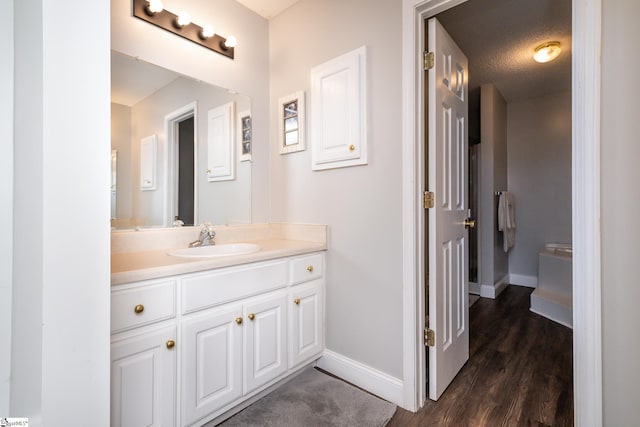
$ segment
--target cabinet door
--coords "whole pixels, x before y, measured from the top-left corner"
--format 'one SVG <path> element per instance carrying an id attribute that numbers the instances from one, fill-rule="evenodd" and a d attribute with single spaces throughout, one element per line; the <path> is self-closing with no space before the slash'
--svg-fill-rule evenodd
<path id="1" fill-rule="evenodd" d="M 286 293 L 281 291 L 264 298 L 257 298 L 247 302 L 244 308 L 245 318 L 247 319 L 245 331 L 245 377 L 244 394 L 248 393 L 286 372 L 287 368 L 286 332 L 287 324 L 286 301 Z"/>
<path id="2" fill-rule="evenodd" d="M 176 356 L 176 351 L 170 342 L 176 340 L 176 329 L 174 326 L 112 343 L 111 348 L 111 426 L 150 427 L 171 426 L 175 425 Z"/>
<path id="3" fill-rule="evenodd" d="M 306 284 L 293 287 L 289 295 L 289 305 L 291 309 L 290 348 L 290 367 L 292 368 L 321 354 L 324 348 L 324 329 L 323 284 L 322 280 L 316 280 Z"/>
<path id="4" fill-rule="evenodd" d="M 182 411 L 183 425 L 189 425 L 242 396 L 242 332 L 243 326 L 241 305 L 235 305 L 209 311 L 184 321 L 182 325 L 182 403 Z"/>

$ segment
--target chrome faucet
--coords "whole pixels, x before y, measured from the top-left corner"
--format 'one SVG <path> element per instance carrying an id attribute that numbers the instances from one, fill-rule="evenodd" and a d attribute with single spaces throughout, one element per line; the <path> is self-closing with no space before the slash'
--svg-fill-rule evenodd
<path id="1" fill-rule="evenodd" d="M 198 239 L 190 243 L 188 247 L 197 247 L 201 246 L 214 245 L 215 243 L 213 240 L 216 234 L 212 225 L 208 222 L 204 222 L 201 226 L 200 234 Z"/>

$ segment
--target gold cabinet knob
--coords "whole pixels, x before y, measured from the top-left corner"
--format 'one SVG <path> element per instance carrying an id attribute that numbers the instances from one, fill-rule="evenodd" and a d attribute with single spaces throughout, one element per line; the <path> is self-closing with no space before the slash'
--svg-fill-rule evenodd
<path id="1" fill-rule="evenodd" d="M 143 313 L 144 309 L 144 306 L 141 304 L 139 304 L 134 307 L 134 311 L 136 314 L 140 314 Z"/>
<path id="2" fill-rule="evenodd" d="M 476 227 L 476 221 L 472 219 L 468 218 L 466 218 L 463 223 L 464 227 L 466 228 L 470 228 L 472 229 Z"/>
<path id="3" fill-rule="evenodd" d="M 295 300 L 294 298 L 294 302 L 297 306 L 298 305 L 300 304 L 300 299 L 296 298 Z"/>
<path id="4" fill-rule="evenodd" d="M 355 145 L 351 144 L 349 147 L 350 152 L 351 151 L 354 151 L 356 149 Z"/>
<path id="5" fill-rule="evenodd" d="M 208 174 L 212 173 L 211 172 L 211 169 L 206 169 L 205 173 L 206 172 Z"/>
<path id="6" fill-rule="evenodd" d="M 175 345 L 175 341 L 171 340 L 168 340 L 166 343 L 166 348 L 168 349 L 172 349 Z"/>
<path id="7" fill-rule="evenodd" d="M 252 322 L 255 318 L 255 314 L 253 313 L 252 313 L 248 314 L 249 321 L 250 320 L 252 320 Z"/>
<path id="8" fill-rule="evenodd" d="M 235 320 L 235 322 L 239 325 L 240 325 L 244 322 L 243 321 L 242 317 L 237 317 Z"/>
<path id="9" fill-rule="evenodd" d="M 310 265 L 305 269 L 309 272 L 312 273 L 314 269 L 315 268 L 311 265 Z"/>

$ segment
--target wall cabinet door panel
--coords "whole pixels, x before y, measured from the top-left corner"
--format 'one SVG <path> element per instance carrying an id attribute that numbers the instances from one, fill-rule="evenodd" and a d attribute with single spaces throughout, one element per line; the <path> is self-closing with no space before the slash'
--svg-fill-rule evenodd
<path id="1" fill-rule="evenodd" d="M 318 280 L 294 287 L 290 293 L 289 302 L 291 310 L 290 341 L 290 367 L 292 368 L 318 356 L 324 350 L 324 304 L 322 280 Z"/>
<path id="2" fill-rule="evenodd" d="M 176 356 L 175 347 L 167 348 L 167 342 L 175 340 L 177 329 L 173 326 L 111 343 L 111 426 L 116 427 L 150 427 L 173 426 L 175 422 Z"/>
<path id="3" fill-rule="evenodd" d="M 182 411 L 183 425 L 189 425 L 242 396 L 242 334 L 243 326 L 241 322 L 242 312 L 240 304 L 210 311 L 184 321 L 182 327 L 182 338 L 185 347 L 182 353 Z"/>
<path id="4" fill-rule="evenodd" d="M 245 330 L 245 380 L 244 393 L 248 393 L 286 372 L 287 368 L 287 357 L 286 336 L 287 326 L 286 293 L 280 292 L 265 298 L 258 298 L 246 303 L 244 310 L 247 323 Z"/>

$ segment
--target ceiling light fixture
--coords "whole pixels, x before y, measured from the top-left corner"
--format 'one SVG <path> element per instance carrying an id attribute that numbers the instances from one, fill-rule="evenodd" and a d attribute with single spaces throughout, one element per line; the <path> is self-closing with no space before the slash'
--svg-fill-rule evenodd
<path id="1" fill-rule="evenodd" d="M 159 27 L 163 29 L 223 55 L 234 60 L 235 48 L 237 41 L 235 37 L 231 35 L 225 38 L 215 33 L 214 26 L 207 24 L 202 27 L 192 22 L 191 18 L 187 12 L 181 12 L 177 15 L 165 9 L 161 0 L 132 0 L 133 6 L 133 16 Z"/>
<path id="2" fill-rule="evenodd" d="M 544 43 L 535 48 L 535 52 L 533 56 L 534 60 L 539 63 L 546 63 L 551 61 L 555 59 L 560 55 L 561 51 L 560 42 L 554 41 Z"/>

